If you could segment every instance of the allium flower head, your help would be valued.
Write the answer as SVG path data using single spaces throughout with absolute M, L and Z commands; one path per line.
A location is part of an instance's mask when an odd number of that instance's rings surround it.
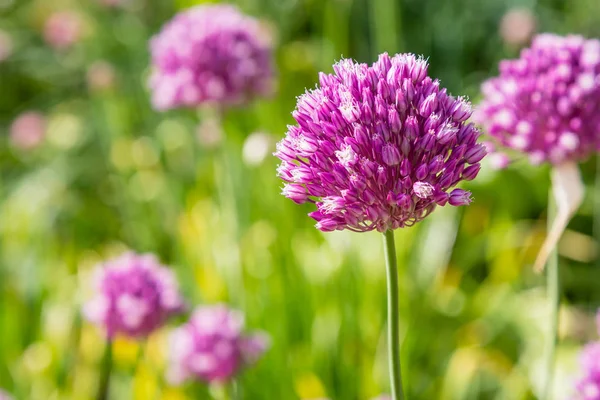
M 584 349 L 581 355 L 580 361 L 583 372 L 583 376 L 576 384 L 577 395 L 575 397 L 576 400 L 600 400 L 600 342 L 598 342 L 587 345 Z
M 589 40 L 574 35 L 563 37 L 551 34 L 542 34 L 535 37 L 531 47 L 522 51 L 519 59 L 502 61 L 499 66 L 500 74 L 482 84 L 483 100 L 475 117 L 488 133 L 504 146 L 527 153 L 532 163 L 537 164 L 547 161 L 555 165 L 570 161 L 580 161 L 600 149 L 600 56 L 600 40 Z
M 282 193 L 297 203 L 314 202 L 318 210 L 309 215 L 317 221 L 317 228 L 323 231 L 347 229 L 361 231 L 394 229 L 412 225 L 426 217 L 438 205 L 465 205 L 471 203 L 470 194 L 462 189 L 450 189 L 462 180 L 471 180 L 479 173 L 481 159 L 486 155 L 485 146 L 476 142 L 479 131 L 465 121 L 471 116 L 471 106 L 465 99 L 452 97 L 434 80 L 427 76 L 428 63 L 412 54 L 401 54 L 390 57 L 383 53 L 371 67 L 345 59 L 336 64 L 332 75 L 320 73 L 320 86 L 299 97 L 297 108 L 292 114 L 299 125 L 289 127 L 286 137 L 278 144 L 275 155 L 282 160 L 278 173 L 286 183 Z
M 59 11 L 52 14 L 47 20 L 44 27 L 44 38 L 48 44 L 58 50 L 65 50 L 69 48 L 78 41 L 81 37 L 83 25 L 82 20 L 79 14 L 73 11 Z
M 35 148 L 41 143 L 45 136 L 47 123 L 45 116 L 37 111 L 28 111 L 19 115 L 13 122 L 10 129 L 10 140 L 13 145 L 24 150 Z
M 244 318 L 242 313 L 229 309 L 223 305 L 197 307 L 188 323 L 176 329 L 170 337 L 169 366 L 168 377 L 174 383 L 180 383 L 189 379 L 197 379 L 207 382 L 223 382 L 232 378 L 244 367 L 254 363 L 259 359 L 269 346 L 268 338 L 265 333 L 244 334 Z
M 112 337 L 118 333 L 133 337 L 144 337 L 162 325 L 169 316 L 181 312 L 184 307 L 175 276 L 171 270 L 161 265 L 153 255 L 140 255 L 133 253 L 127 253 L 117 258 L 107 262 L 98 269 L 96 277 L 97 291 L 96 296 L 87 303 L 84 308 L 84 313 L 87 319 L 105 329 L 108 336 Z
M 150 46 L 152 55 L 153 71 L 150 81 L 153 105 L 156 109 L 163 110 L 181 107 L 194 107 L 206 103 L 214 103 L 222 106 L 239 105 L 258 95 L 267 95 L 271 93 L 273 81 L 272 47 L 258 20 L 243 14 L 236 7 L 229 5 L 200 5 L 187 10 L 175 16 L 151 42 Z

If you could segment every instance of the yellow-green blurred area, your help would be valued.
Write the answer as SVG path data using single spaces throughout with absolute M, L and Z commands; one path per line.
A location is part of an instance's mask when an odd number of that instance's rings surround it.
M 151 110 L 146 83 L 149 71 L 148 39 L 179 10 L 199 3 L 192 0 L 124 0 L 111 8 L 102 0 L 0 0 L 0 44 L 10 43 L 0 67 L 0 386 L 20 400 L 92 399 L 96 390 L 104 343 L 100 332 L 80 318 L 81 303 L 90 297 L 90 272 L 94 264 L 128 250 L 154 253 L 176 271 L 189 304 L 225 302 L 246 312 L 248 328 L 265 330 L 272 336 L 272 348 L 256 366 L 242 374 L 239 384 L 246 399 L 368 399 L 388 391 L 385 327 L 385 275 L 381 233 L 318 232 L 308 216 L 311 205 L 298 206 L 281 196 L 273 146 L 286 132 L 297 96 L 316 84 L 318 71 L 332 71 L 331 64 L 343 56 L 371 63 L 381 51 L 422 53 L 431 62 L 430 73 L 455 95 L 467 94 L 476 105 L 480 82 L 496 73 L 499 59 L 516 56 L 533 32 L 579 33 L 589 37 L 600 37 L 600 1 L 589 0 L 234 0 L 242 10 L 265 21 L 275 37 L 278 74 L 277 96 L 228 112 L 222 125 L 205 113 L 183 110 L 160 113 Z M 505 171 L 495 171 L 485 164 L 478 178 L 464 186 L 473 192 L 475 202 L 467 208 L 442 207 L 417 226 L 395 232 L 400 269 L 403 373 L 409 398 L 430 400 L 535 399 L 542 383 L 541 355 L 549 339 L 544 323 L 549 311 L 543 288 L 544 278 L 530 269 L 544 236 L 549 180 L 547 167 L 534 167 L 520 160 Z M 596 238 L 600 235 L 600 183 L 595 183 L 596 159 L 581 165 L 587 190 L 585 203 L 571 222 L 559 245 L 563 300 L 555 390 L 557 399 L 567 397 L 576 373 L 576 355 L 582 344 L 595 336 L 593 313 L 600 304 L 600 265 Z M 115 343 L 111 399 L 205 399 L 213 395 L 199 383 L 171 388 L 164 380 L 166 335 L 179 319 L 139 344 L 120 337 Z M 81 38 L 68 49 L 54 50 L 44 39 L 44 23 L 54 11 L 70 10 L 80 18 Z M 10 126 L 21 113 L 34 110 L 46 118 L 43 137 L 18 141 Z

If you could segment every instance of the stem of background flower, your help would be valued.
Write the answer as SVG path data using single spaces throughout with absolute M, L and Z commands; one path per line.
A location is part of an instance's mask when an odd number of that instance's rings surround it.
M 556 348 L 558 340 L 558 328 L 560 300 L 560 281 L 559 276 L 558 253 L 557 247 L 555 247 L 550 254 L 546 267 L 546 294 L 549 302 L 550 312 L 548 323 L 548 332 L 549 342 L 547 348 L 547 352 L 544 359 L 545 379 L 541 400 L 550 400 L 552 397 L 554 368 Z M 549 231 L 556 214 L 556 205 L 552 191 L 550 189 L 548 205 L 547 228 Z
M 401 374 L 400 348 L 399 331 L 399 289 L 397 263 L 394 238 L 394 234 L 392 230 L 387 230 L 384 234 L 384 246 L 386 263 L 387 279 L 387 303 L 388 341 L 389 353 L 388 351 L 391 385 L 391 394 L 393 400 L 400 400 L 404 399 Z
M 112 364 L 112 340 L 107 338 L 106 346 L 102 363 L 101 372 L 97 395 L 96 400 L 107 400 L 109 391 L 111 370 Z

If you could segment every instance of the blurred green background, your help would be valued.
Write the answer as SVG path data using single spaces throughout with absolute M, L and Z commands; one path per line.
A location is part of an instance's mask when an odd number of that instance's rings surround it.
M 277 160 L 270 154 L 292 120 L 296 96 L 316 84 L 318 71 L 331 71 L 333 62 L 344 56 L 371 63 L 380 52 L 413 52 L 430 58 L 430 73 L 454 94 L 466 94 L 477 104 L 480 82 L 495 73 L 498 60 L 516 56 L 533 32 L 581 33 L 589 37 L 600 37 L 600 3 L 596 0 L 234 0 L 246 12 L 264 20 L 275 36 L 279 86 L 277 97 L 228 112 L 222 125 L 205 113 L 188 111 L 157 113 L 151 109 L 146 85 L 149 69 L 148 39 L 179 10 L 202 2 L 190 0 L 125 0 L 111 8 L 101 0 L 0 0 L 0 44 L 11 44 L 0 66 L 0 385 L 19 399 L 92 399 L 96 387 L 103 344 L 100 333 L 78 316 L 81 303 L 90 296 L 89 274 L 94 264 L 128 249 L 153 253 L 176 270 L 190 304 L 226 302 L 246 312 L 248 327 L 269 331 L 274 345 L 261 362 L 240 378 L 246 399 L 294 399 L 299 398 L 368 399 L 388 390 L 385 330 L 385 276 L 381 238 L 379 233 L 318 232 L 307 215 L 311 205 L 297 206 L 279 194 L 282 184 L 276 176 Z M 465 208 L 441 208 L 417 226 L 395 232 L 400 265 L 404 376 L 411 399 L 534 399 L 542 380 L 540 358 L 545 343 L 544 320 L 548 313 L 542 278 L 531 271 L 531 264 L 544 237 L 549 169 L 532 167 L 522 160 L 503 172 L 484 166 L 479 178 L 465 186 L 474 193 L 475 203 Z M 576 369 L 576 354 L 582 343 L 594 337 L 593 312 L 600 304 L 600 263 L 596 240 L 600 234 L 600 183 L 595 183 L 596 159 L 581 166 L 588 190 L 585 202 L 560 243 L 561 276 L 564 284 L 555 398 L 567 398 Z M 139 344 L 121 338 L 116 341 L 112 393 L 114 399 L 176 399 L 209 398 L 202 386 L 170 387 L 162 380 L 167 327 L 151 337 L 138 359 Z M 81 39 L 68 49 L 55 50 L 43 40 L 44 24 L 53 11 L 70 10 L 80 19 Z M 16 117 L 33 109 L 45 116 L 43 135 L 24 142 L 10 128 Z

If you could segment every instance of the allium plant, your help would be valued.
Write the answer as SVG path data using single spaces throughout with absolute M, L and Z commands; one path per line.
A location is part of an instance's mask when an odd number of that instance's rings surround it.
M 5 391 L 1 389 L 0 390 L 0 400 L 13 400 L 13 398 Z
M 320 231 L 349 230 L 360 232 L 375 230 L 385 233 L 385 244 L 388 273 L 388 311 L 392 392 L 394 400 L 403 397 L 399 362 L 398 287 L 393 230 L 414 225 L 426 217 L 438 206 L 467 206 L 471 201 L 470 193 L 462 189 L 452 189 L 461 181 L 475 179 L 480 169 L 480 162 L 486 154 L 486 147 L 477 142 L 479 131 L 467 121 L 471 114 L 471 105 L 466 99 L 449 95 L 439 82 L 428 76 L 428 62 L 411 54 L 399 54 L 391 57 L 383 53 L 371 67 L 345 59 L 334 65 L 334 74 L 320 73 L 318 87 L 299 97 L 297 107 L 293 114 L 297 124 L 289 127 L 286 137 L 278 144 L 275 155 L 282 161 L 277 173 L 286 182 L 282 193 L 296 203 L 313 203 L 317 209 L 309 214 L 317 222 L 316 226 Z
M 523 50 L 518 59 L 501 61 L 499 68 L 499 76 L 488 80 L 482 86 L 483 99 L 474 119 L 502 146 L 528 155 L 530 162 L 535 165 L 546 162 L 552 165 L 552 189 L 548 217 L 549 233 L 534 265 L 535 271 L 541 271 L 548 260 L 547 292 L 552 308 L 549 330 L 550 345 L 546 357 L 546 380 L 541 398 L 550 398 L 555 350 L 557 339 L 558 310 L 560 299 L 556 245 L 563 231 L 583 200 L 584 190 L 577 163 L 586 159 L 600 149 L 600 53 L 600 41 L 587 39 L 573 34 L 565 37 L 550 34 L 540 34 L 534 38 L 531 47 Z M 508 157 L 502 154 L 498 160 L 498 165 L 504 166 L 508 164 Z
M 243 104 L 254 97 L 267 95 L 272 92 L 274 68 L 272 62 L 272 42 L 258 20 L 243 14 L 233 5 L 200 5 L 177 14 L 150 43 L 153 70 L 150 80 L 150 87 L 152 91 L 152 102 L 157 111 L 183 107 L 197 107 L 208 103 L 223 107 Z
M 95 278 L 97 287 L 97 294 L 84 307 L 84 314 L 87 319 L 103 328 L 110 339 L 117 334 L 122 334 L 135 338 L 144 338 L 164 323 L 168 317 L 183 311 L 184 305 L 175 276 L 171 270 L 161 265 L 155 256 L 147 254 L 141 255 L 133 253 L 127 253 L 117 258 L 109 261 L 97 269 Z
M 524 49 L 519 59 L 502 61 L 499 66 L 499 76 L 486 81 L 482 86 L 483 99 L 474 118 L 484 127 L 486 132 L 504 146 L 527 154 L 532 164 L 548 162 L 556 165 L 571 161 L 582 161 L 600 149 L 600 52 L 600 40 L 590 40 L 574 35 L 563 37 L 551 34 L 541 34 L 534 39 L 530 48 Z
M 190 379 L 195 379 L 210 383 L 224 383 L 230 381 L 244 368 L 256 362 L 269 347 L 269 340 L 265 333 L 260 332 L 251 334 L 244 334 L 244 317 L 242 313 L 228 308 L 224 305 L 200 306 L 193 313 L 189 321 L 184 325 L 176 329 L 171 335 L 170 340 L 169 363 L 168 377 L 171 382 L 178 384 Z

